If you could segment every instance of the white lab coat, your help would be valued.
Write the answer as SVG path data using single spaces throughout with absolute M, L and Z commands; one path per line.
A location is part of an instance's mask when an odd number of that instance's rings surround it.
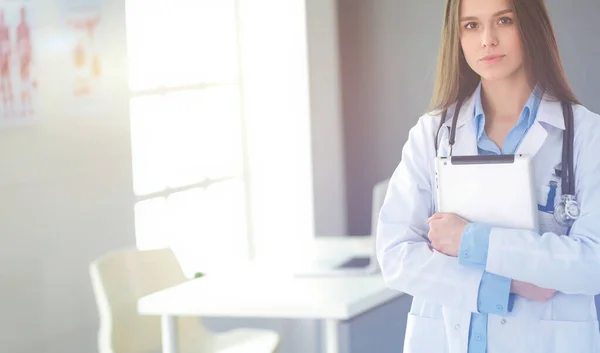
M 572 227 L 570 237 L 554 220 L 551 214 L 539 212 L 542 235 L 527 230 L 491 228 L 486 272 L 558 290 L 548 302 L 536 302 L 517 296 L 512 312 L 502 316 L 490 314 L 488 318 L 488 353 L 575 353 L 600 352 L 600 338 L 594 296 L 600 293 L 600 117 L 582 106 L 574 105 L 574 168 L 577 198 L 582 208 L 582 214 Z M 379 216 L 377 230 L 377 255 L 384 279 L 390 288 L 410 294 L 414 297 L 407 323 L 404 353 L 467 353 L 471 312 L 477 312 L 478 290 L 483 271 L 458 264 L 458 259 L 433 250 L 429 247 L 427 218 L 437 210 L 434 164 L 434 139 L 441 116 L 424 115 L 410 131 L 408 140 L 403 149 L 401 161 L 391 178 L 384 203 Z M 533 154 L 539 204 L 545 205 L 554 168 L 561 162 L 563 121 L 562 104 L 543 100 L 535 121 L 516 153 Z M 477 151 L 473 114 L 474 100 L 473 96 L 466 100 L 459 114 L 453 155 L 476 155 Z M 448 155 L 448 138 L 453 108 L 448 111 L 449 119 L 441 129 L 439 155 Z M 555 202 L 560 202 L 560 182 Z

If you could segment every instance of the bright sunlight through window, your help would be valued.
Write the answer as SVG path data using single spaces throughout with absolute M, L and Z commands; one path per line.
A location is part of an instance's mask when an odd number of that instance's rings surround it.
M 127 0 L 127 22 L 131 99 L 130 103 L 134 190 L 138 200 L 135 206 L 136 237 L 138 249 L 172 247 L 180 259 L 187 274 L 199 271 L 206 272 L 243 260 L 247 254 L 247 221 L 246 192 L 244 179 L 238 55 L 237 48 L 235 4 L 233 0 Z

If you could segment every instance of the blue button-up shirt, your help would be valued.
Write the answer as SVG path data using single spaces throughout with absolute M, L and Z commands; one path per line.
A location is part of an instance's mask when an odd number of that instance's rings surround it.
M 472 313 L 469 334 L 468 353 L 485 353 L 487 346 L 487 324 L 488 314 L 504 314 L 512 310 L 513 297 L 510 293 L 511 279 L 493 274 L 484 272 L 480 284 L 478 296 L 478 313 Z M 474 114 L 478 151 L 479 155 L 487 155 L 514 154 L 528 131 L 535 121 L 541 100 L 541 95 L 538 89 L 534 90 L 522 111 L 517 123 L 508 133 L 501 149 L 488 137 L 485 131 L 485 114 L 483 110 L 481 98 L 481 82 L 475 93 L 475 103 Z M 485 270 L 489 243 L 490 227 L 476 223 L 471 223 L 465 228 L 460 245 L 458 260 L 463 265 L 480 268 Z

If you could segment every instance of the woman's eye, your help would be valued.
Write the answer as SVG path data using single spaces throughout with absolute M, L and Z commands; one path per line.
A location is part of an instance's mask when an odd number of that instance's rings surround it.
M 473 22 L 470 22 L 465 25 L 465 29 L 472 29 L 477 28 L 477 24 Z
M 499 20 L 499 24 L 510 24 L 512 23 L 512 19 L 511 19 L 507 17 L 504 17 Z

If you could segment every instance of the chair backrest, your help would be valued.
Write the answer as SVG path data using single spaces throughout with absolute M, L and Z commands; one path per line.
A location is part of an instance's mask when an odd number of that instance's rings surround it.
M 377 229 L 377 224 L 379 216 L 380 211 L 384 203 L 390 179 L 386 179 L 379 182 L 373 187 L 372 202 L 371 228 L 371 236 L 375 237 Z
M 137 311 L 137 302 L 139 298 L 152 293 L 181 283 L 188 280 L 183 273 L 174 253 L 169 249 L 162 249 L 141 251 L 136 249 L 115 251 L 105 255 L 93 262 L 90 266 L 90 275 L 100 317 L 100 327 L 98 335 L 98 344 L 100 353 L 137 353 L 156 352 L 161 346 L 160 318 L 152 316 L 140 316 Z M 180 339 L 192 332 L 197 336 L 206 331 L 197 318 L 193 318 L 179 319 L 179 333 Z
M 379 271 L 380 267 L 377 258 L 376 235 L 377 225 L 379 214 L 384 202 L 389 182 L 389 179 L 386 179 L 375 184 L 372 191 L 372 203 L 371 226 L 371 230 L 370 235 L 372 243 L 371 250 L 369 270 L 373 272 Z

